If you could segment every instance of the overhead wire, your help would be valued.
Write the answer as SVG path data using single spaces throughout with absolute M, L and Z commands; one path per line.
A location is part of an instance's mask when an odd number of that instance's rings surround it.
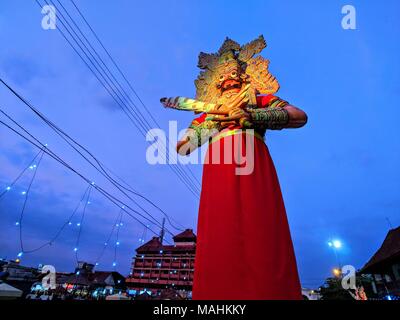
M 93 182 L 81 173 L 72 167 L 65 161 L 47 147 L 44 151 L 47 154 L 52 158 L 58 162 L 77 175 L 87 183 L 92 185 L 96 190 L 111 202 L 115 205 L 121 208 L 124 212 L 143 226 L 147 226 L 141 220 L 134 216 L 134 214 L 138 215 L 142 218 L 146 220 L 151 222 L 149 219 L 142 215 L 136 210 L 130 207 L 130 206 L 108 192 L 98 185 L 93 183 Z M 44 144 L 20 125 L 13 120 L 30 138 L 26 137 L 25 135 L 1 120 L 0 119 L 0 124 L 6 127 L 21 137 L 28 142 L 40 149 Z M 158 235 L 158 233 L 153 230 L 149 228 L 149 229 L 153 234 Z M 126 210 L 129 209 L 130 211 Z
M 135 119 L 135 115 L 126 103 L 122 99 L 120 95 L 115 90 L 115 82 L 113 88 L 111 83 L 105 78 L 104 74 L 111 80 L 109 76 L 106 74 L 104 69 L 93 55 L 80 37 L 73 29 L 69 22 L 64 23 L 63 19 L 65 19 L 62 13 L 58 11 L 62 17 L 58 16 L 58 19 L 69 35 L 85 56 L 88 61 L 85 60 L 78 50 L 61 29 L 59 25 L 57 29 L 78 55 L 85 64 L 107 91 L 128 117 L 134 125 L 136 125 L 132 118 L 133 116 Z M 199 189 L 191 184 L 190 179 L 182 174 L 177 174 L 195 196 L 198 197 Z M 141 126 L 138 130 L 143 136 L 147 136 L 145 132 L 146 128 L 140 120 L 138 125 Z M 180 171 L 182 168 L 173 166 L 167 161 L 165 162 L 174 170 Z M 38 0 L 35 0 L 40 7 L 41 5 Z M 50 3 L 45 0 L 48 5 Z M 56 7 L 54 3 L 52 3 L 54 7 Z M 65 25 L 68 24 L 69 28 Z
M 178 228 L 172 223 L 168 214 L 163 211 L 160 207 L 156 205 L 150 200 L 138 192 L 131 189 L 125 187 L 116 181 L 107 171 L 101 161 L 96 158 L 88 149 L 78 142 L 54 123 L 50 120 L 28 101 L 17 92 L 7 83 L 2 79 L 0 77 L 0 82 L 32 111 L 53 130 L 69 145 L 95 169 L 112 184 L 122 193 L 138 206 L 146 215 L 150 216 L 153 221 L 161 228 L 161 224 L 146 210 L 135 200 L 131 197 L 124 191 L 130 192 L 143 199 L 158 209 L 167 219 L 173 228 L 182 231 L 182 229 Z M 88 154 L 95 162 L 99 167 L 99 168 L 78 149 L 79 148 Z M 7 118 L 9 116 L 0 109 L 0 112 L 4 114 Z M 122 188 L 126 191 L 120 189 Z

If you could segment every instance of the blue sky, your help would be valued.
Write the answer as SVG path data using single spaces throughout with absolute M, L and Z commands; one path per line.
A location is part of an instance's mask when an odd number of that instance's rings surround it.
M 159 103 L 159 97 L 179 95 L 193 97 L 195 91 L 193 82 L 197 75 L 197 56 L 200 51 L 216 52 L 226 35 L 243 44 L 263 33 L 268 45 L 262 54 L 271 61 L 270 70 L 282 84 L 278 96 L 307 111 L 309 122 L 303 129 L 267 133 L 267 142 L 277 169 L 286 205 L 302 283 L 307 287 L 320 285 L 336 263 L 334 253 L 327 247 L 327 240 L 336 237 L 342 239 L 344 246 L 339 255 L 342 263 L 361 267 L 379 246 L 388 230 L 387 216 L 394 227 L 399 225 L 400 190 L 399 95 L 399 1 L 245 1 L 114 1 L 112 5 L 107 1 L 75 0 L 80 8 L 128 77 L 136 90 L 163 128 L 168 128 L 168 120 L 177 120 L 181 130 L 191 121 L 193 115 L 163 109 Z M 0 75 L 46 115 L 96 154 L 104 163 L 182 224 L 196 229 L 198 202 L 177 179 L 167 166 L 150 166 L 145 159 L 146 143 L 70 47 L 56 30 L 42 30 L 41 25 L 42 14 L 35 1 L 1 1 L 0 8 Z M 24 241 L 28 249 L 48 240 L 76 206 L 86 187 L 80 179 L 45 156 L 30 194 L 24 227 Z M 112 192 L 112 188 L 5 89 L 0 87 L 0 108 L 9 113 L 81 171 Z M 119 210 L 94 192 L 84 223 L 79 251 L 81 259 L 92 261 L 98 255 Z M 26 188 L 30 176 L 26 175 L 12 192 L 0 200 L 0 256 L 14 259 L 19 251 L 18 228 L 14 225 L 23 203 L 20 192 Z M 0 188 L 5 188 L 38 151 L 0 126 Z M 54 264 L 58 270 L 72 270 L 75 263 L 73 250 L 77 232 L 76 226 L 70 226 L 53 246 L 23 257 L 24 265 Z M 131 258 L 143 232 L 143 227 L 128 217 L 124 217 L 124 225 L 121 230 L 117 270 L 126 275 L 129 271 Z M 341 7 L 350 3 L 356 8 L 357 30 L 344 30 L 341 26 Z M 103 269 L 111 269 L 114 251 L 109 247 L 100 263 Z M 62 0 L 77 21 L 81 21 L 68 0 Z M 201 165 L 191 165 L 192 172 L 201 179 Z M 161 217 L 160 213 L 147 207 L 157 218 Z

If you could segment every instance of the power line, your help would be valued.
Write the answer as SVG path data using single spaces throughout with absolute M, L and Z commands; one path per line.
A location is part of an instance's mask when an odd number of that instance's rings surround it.
M 70 0 L 73 5 L 81 17 L 92 33 L 109 58 L 115 67 L 126 83 L 131 90 L 139 101 L 147 113 L 156 125 L 156 126 L 161 127 L 157 120 L 155 119 L 149 109 L 144 103 L 136 91 L 133 87 L 131 83 L 127 78 L 110 53 L 104 45 L 103 43 L 95 31 L 91 26 L 88 21 L 78 7 L 73 0 Z M 188 166 L 188 170 L 196 182 L 200 185 L 200 183 L 196 177 L 194 175 L 190 168 Z
M 122 87 L 120 83 L 116 80 L 118 85 L 123 91 L 133 105 L 135 110 L 134 113 L 141 115 L 142 122 L 144 118 L 144 121 L 146 125 L 144 125 L 144 130 L 149 130 L 152 128 L 151 127 L 147 121 L 143 116 L 140 111 L 136 106 L 134 103 L 126 93 L 126 92 Z M 61 13 L 62 18 L 64 18 L 66 22 L 71 29 L 74 34 L 78 37 L 78 39 L 89 53 L 91 56 L 102 70 L 104 73 L 104 69 L 101 66 L 97 60 L 90 51 L 79 36 L 73 29 L 71 26 Z M 193 189 L 193 186 L 192 182 L 187 178 L 183 172 L 181 172 L 181 175 L 185 180 L 186 178 Z M 90 45 L 93 50 L 94 50 L 96 55 L 101 58 L 100 59 L 105 66 L 104 62 L 99 55 L 92 45 Z M 165 154 L 165 160 L 169 165 L 168 161 L 169 157 L 167 151 Z M 62 6 L 67 13 L 70 18 L 73 22 L 76 25 L 75 21 L 73 19 L 68 13 L 65 8 L 65 7 Z M 124 104 L 127 108 L 132 110 L 132 107 L 128 105 Z M 77 42 L 73 35 L 67 30 L 69 32 L 70 36 L 72 36 L 75 41 L 76 44 Z M 81 31 L 78 26 L 79 33 L 83 34 L 82 31 Z M 180 171 L 182 169 L 179 167 L 175 168 Z M 126 103 L 126 97 L 122 95 Z M 86 41 L 88 42 L 87 38 L 83 35 Z M 110 79 L 106 73 L 105 73 L 108 79 L 110 80 Z M 61 19 L 61 23 L 62 23 L 65 28 L 65 26 Z M 89 60 L 93 63 L 91 59 L 89 57 Z M 114 86 L 116 86 L 114 82 L 112 82 Z M 114 79 L 116 78 L 111 74 Z M 107 70 L 109 71 L 109 69 L 107 66 Z M 120 100 L 122 99 L 119 96 Z M 194 187 L 195 190 L 197 188 L 195 187 Z M 98 71 L 97 67 L 96 70 Z M 121 94 L 120 90 L 119 93 Z M 196 191 L 199 192 L 199 190 Z M 154 140 L 154 135 L 153 138 Z
M 159 222 L 153 218 L 149 212 L 145 210 L 142 206 L 125 192 L 125 190 L 134 194 L 145 200 L 159 210 L 168 220 L 172 227 L 176 229 L 181 231 L 183 229 L 176 228 L 172 223 L 168 215 L 158 206 L 157 206 L 151 201 L 136 191 L 125 187 L 112 178 L 105 168 L 104 164 L 99 160 L 85 147 L 79 143 L 54 123 L 50 120 L 43 114 L 2 79 L 0 77 L 0 82 L 12 93 L 32 111 L 54 131 L 83 158 L 104 177 L 112 184 L 122 193 L 138 206 L 145 214 L 151 217 L 155 223 L 161 226 Z M 87 154 L 93 159 L 95 163 L 94 163 L 83 154 L 80 150 L 83 150 Z M 1 110 L 0 112 L 10 119 L 8 115 Z M 95 165 L 97 164 L 99 168 Z
M 73 3 L 78 12 L 84 20 L 87 25 L 94 35 L 97 40 L 105 51 L 107 55 L 110 59 L 118 71 L 127 83 L 129 87 L 140 102 L 153 121 L 156 125 L 156 126 L 160 127 L 159 123 L 157 122 L 139 96 L 116 63 L 97 35 L 94 31 L 92 27 L 88 24 L 87 20 L 83 17 L 83 15 L 77 7 L 75 3 Z M 130 97 L 122 87 L 118 81 L 118 83 L 129 100 L 135 107 L 136 112 L 141 115 L 141 118 L 145 118 L 144 117 L 140 111 L 131 99 Z M 193 177 L 194 181 L 199 185 L 200 185 L 200 183 L 195 176 L 194 176 L 189 167 L 187 167 L 188 171 L 190 172 Z M 148 129 L 152 128 L 146 120 L 147 128 Z M 166 154 L 166 158 L 168 159 L 168 154 Z M 168 138 L 167 136 L 167 141 L 169 145 L 169 143 Z M 63 7 L 65 11 L 67 10 Z M 73 20 L 72 16 L 70 18 Z M 97 52 L 96 50 L 96 53 L 98 56 Z M 115 79 L 114 75 L 113 78 Z
M 58 19 L 64 28 L 83 53 L 88 60 L 87 62 L 67 37 L 60 27 L 57 28 L 64 38 L 70 45 L 93 74 L 103 86 L 114 100 L 137 128 L 142 135 L 146 136 L 145 132 L 146 128 L 136 116 L 130 107 L 125 103 L 121 97 L 115 90 L 116 85 L 113 82 L 114 88 L 109 81 L 110 79 L 100 64 L 90 51 L 81 38 L 66 20 L 69 28 L 64 24 L 63 18 L 65 19 L 60 11 L 61 18 L 58 15 Z M 193 194 L 198 197 L 199 190 L 191 183 L 190 179 L 181 172 L 182 168 L 173 166 L 166 160 L 167 163 L 175 173 L 176 170 L 179 177 L 186 185 Z M 137 123 L 134 122 L 131 116 L 139 123 L 139 128 Z M 75 36 L 70 32 L 69 27 L 75 35 Z M 140 111 L 136 108 L 136 112 L 140 113 Z M 36 0 L 37 4 L 41 6 L 39 2 Z M 168 156 L 166 152 L 166 159 L 168 159 Z M 108 81 L 105 76 L 109 79 Z M 49 3 L 45 0 L 47 4 Z M 53 5 L 55 7 L 54 2 Z
M 125 203 L 119 199 L 109 193 L 98 185 L 94 184 L 92 181 L 76 170 L 56 154 L 47 147 L 42 150 L 52 158 L 73 172 L 90 185 L 91 185 L 101 194 L 106 198 L 117 206 L 121 208 L 124 212 L 143 226 L 147 226 L 130 212 L 131 211 L 144 219 L 149 221 L 149 219 L 145 217 Z M 36 138 L 14 120 L 12 121 L 26 133 L 31 137 L 28 139 L 25 135 L 1 120 L 0 119 L 0 124 L 2 124 L 9 129 L 33 145 L 40 149 L 46 146 Z M 149 229 L 153 234 L 158 235 L 155 231 L 149 228 Z M 34 140 L 33 142 L 30 138 Z M 130 211 L 126 210 L 129 209 Z
M 92 45 L 85 35 L 81 30 L 75 21 L 66 9 L 59 0 L 57 1 L 74 25 L 78 31 L 82 36 L 86 42 L 100 61 L 101 65 L 98 62 L 96 58 L 91 54 L 90 50 L 85 46 L 86 49 L 89 53 L 95 60 L 107 77 L 112 83 L 115 87 L 119 94 L 123 97 L 125 102 L 131 103 L 131 110 L 133 108 L 137 112 L 136 115 L 140 118 L 139 121 L 143 121 L 149 128 L 150 126 L 147 120 L 138 109 L 136 105 L 129 96 L 119 82 L 115 77 L 96 50 Z M 63 16 L 61 10 L 60 12 L 62 17 L 74 33 L 76 35 L 77 35 L 69 23 L 67 19 Z M 112 81 L 108 75 L 108 74 L 112 77 Z M 108 71 L 105 72 L 104 67 Z M 100 65 L 104 66 L 103 69 Z M 53 3 L 54 6 L 54 0 Z

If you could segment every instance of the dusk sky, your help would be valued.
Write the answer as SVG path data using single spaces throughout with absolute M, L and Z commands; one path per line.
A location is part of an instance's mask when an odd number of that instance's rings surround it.
M 268 46 L 261 54 L 270 60 L 270 72 L 279 80 L 281 87 L 277 95 L 308 113 L 308 124 L 302 129 L 268 132 L 266 140 L 277 170 L 288 215 L 301 280 L 304 287 L 318 287 L 337 264 L 333 250 L 326 245 L 330 239 L 340 239 L 343 243 L 339 256 L 340 263 L 361 268 L 379 247 L 389 229 L 389 221 L 394 228 L 400 225 L 400 138 L 399 118 L 400 82 L 399 1 L 281 1 L 127 1 L 74 0 L 125 74 L 140 97 L 162 128 L 167 130 L 169 120 L 177 120 L 179 129 L 186 128 L 194 114 L 164 109 L 158 101 L 163 96 L 195 96 L 194 80 L 200 70 L 196 67 L 199 51 L 216 52 L 227 35 L 242 45 L 264 34 Z M 139 192 L 150 199 L 184 227 L 196 229 L 198 201 L 166 165 L 149 165 L 145 159 L 148 144 L 57 30 L 43 30 L 41 9 L 34 0 L 1 0 L 0 5 L 0 77 L 55 123 L 95 154 L 104 164 Z M 30 192 L 24 216 L 23 240 L 27 251 L 51 239 L 75 208 L 87 187 L 84 181 L 45 154 Z M 136 207 L 103 178 L 0 83 L 0 109 L 8 113 L 75 168 L 117 197 Z M 118 208 L 93 189 L 83 222 L 78 258 L 93 263 L 101 251 L 119 212 Z M 0 199 L 0 258 L 15 259 L 20 251 L 18 221 L 24 199 L 23 191 L 27 189 L 33 170 L 28 170 L 21 180 Z M 39 151 L 0 124 L 0 195 Z M 75 266 L 75 246 L 81 209 L 53 245 L 22 257 L 22 265 L 53 264 L 58 271 L 72 271 Z M 131 261 L 145 228 L 125 214 L 119 237 L 121 243 L 117 251 L 117 270 L 125 275 L 129 274 Z M 108 64 L 112 65 L 69 0 L 60 0 Z M 341 8 L 348 3 L 356 8 L 356 30 L 343 30 Z M 99 270 L 111 270 L 114 259 L 114 246 L 111 242 L 100 262 Z M 161 222 L 162 214 L 147 203 L 134 198 Z M 190 170 L 201 181 L 202 164 L 190 164 Z M 179 232 L 167 223 L 167 228 L 173 233 Z M 159 233 L 157 225 L 150 224 L 150 228 Z M 150 240 L 151 232 L 146 231 L 146 240 Z M 0 120 L 7 121 L 1 113 Z

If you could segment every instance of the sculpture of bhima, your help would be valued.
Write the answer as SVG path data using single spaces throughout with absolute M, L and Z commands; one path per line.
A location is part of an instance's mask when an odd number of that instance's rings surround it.
M 266 46 L 265 39 L 261 36 L 255 40 L 243 46 L 227 38 L 217 53 L 213 54 L 200 53 L 198 66 L 202 70 L 196 81 L 196 99 L 178 98 L 161 99 L 167 107 L 204 113 L 193 120 L 182 140 L 178 142 L 177 149 L 181 155 L 186 155 L 204 143 L 209 142 L 206 159 L 213 159 L 213 154 L 218 153 L 222 158 L 219 162 L 207 161 L 204 165 L 197 231 L 198 236 L 192 299 L 301 299 L 301 291 L 294 252 L 284 205 L 276 172 L 267 147 L 264 142 L 266 131 L 301 127 L 307 122 L 306 113 L 274 95 L 279 88 L 278 82 L 268 71 L 269 61 L 258 55 Z M 227 144 L 232 142 L 232 137 L 244 145 L 248 142 L 250 132 L 253 139 L 254 167 L 250 174 L 237 174 L 238 164 L 233 161 L 225 161 L 224 157 L 233 156 L 225 151 Z

